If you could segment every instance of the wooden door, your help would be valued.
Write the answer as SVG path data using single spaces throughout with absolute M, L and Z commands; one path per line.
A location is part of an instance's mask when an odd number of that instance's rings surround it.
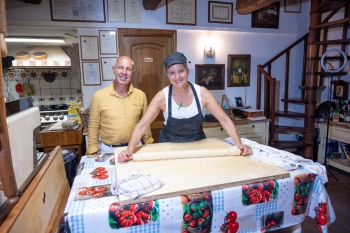
M 161 90 L 170 83 L 166 75 L 163 63 L 165 57 L 172 53 L 177 51 L 176 36 L 176 30 L 170 30 L 126 29 L 118 29 L 118 35 L 120 56 L 125 55 L 131 57 L 135 64 L 135 69 L 136 71 L 133 77 L 132 82 L 135 87 L 145 92 L 149 104 L 157 92 Z M 164 121 L 161 111 L 151 126 L 152 134 L 156 142 L 158 142 L 158 137 Z

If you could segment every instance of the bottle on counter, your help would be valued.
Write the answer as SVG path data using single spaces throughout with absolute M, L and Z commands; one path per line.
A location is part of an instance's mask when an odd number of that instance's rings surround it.
M 81 119 L 79 113 L 79 109 L 77 107 L 76 102 L 71 102 L 71 104 L 69 108 L 68 109 L 68 119 L 74 119 L 78 121 L 78 124 L 81 124 Z

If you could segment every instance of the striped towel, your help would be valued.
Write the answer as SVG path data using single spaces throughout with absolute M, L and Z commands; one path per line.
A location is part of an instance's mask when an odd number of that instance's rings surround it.
M 165 182 L 161 181 L 155 177 L 150 175 L 134 174 L 129 176 L 124 179 L 117 180 L 117 181 L 111 184 L 111 190 L 112 194 L 116 196 L 120 194 L 123 194 L 133 199 L 135 199 L 138 197 L 154 191 L 160 188 L 161 188 L 161 186 L 165 185 Z

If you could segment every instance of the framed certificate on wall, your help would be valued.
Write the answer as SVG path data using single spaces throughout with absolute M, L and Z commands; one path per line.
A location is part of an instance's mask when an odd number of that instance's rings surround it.
M 117 48 L 117 35 L 116 37 L 117 31 L 113 30 L 100 30 L 99 32 L 100 50 L 100 54 L 116 54 L 118 53 Z
M 80 40 L 81 58 L 83 60 L 98 60 L 99 58 L 98 40 L 98 36 L 80 36 Z
M 193 25 L 196 25 L 196 0 L 188 0 L 184 1 L 180 0 L 167 0 L 166 3 L 166 23 L 169 24 Z
M 83 80 L 84 86 L 88 86 L 101 85 L 100 65 L 100 63 L 98 62 L 82 62 L 83 76 Z
M 106 22 L 104 0 L 86 0 L 82 1 L 82 0 L 78 1 L 66 0 L 50 0 L 50 4 L 51 18 L 52 21 L 66 21 L 89 22 Z
M 112 68 L 115 64 L 118 57 L 104 57 L 106 58 L 101 58 L 102 77 L 102 80 L 105 81 L 111 81 L 115 80 L 115 74 L 113 72 Z

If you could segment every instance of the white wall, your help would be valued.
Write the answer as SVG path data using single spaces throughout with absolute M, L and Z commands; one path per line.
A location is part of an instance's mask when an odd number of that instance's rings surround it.
M 166 24 L 166 11 L 165 0 L 161 2 L 160 7 L 154 11 L 147 11 L 142 8 L 142 23 L 131 23 L 109 22 L 103 23 L 67 22 L 51 21 L 49 1 L 43 1 L 39 6 L 27 4 L 20 1 L 6 0 L 8 24 L 9 27 L 19 27 L 23 26 L 36 27 L 67 28 L 77 29 L 79 35 L 93 35 L 98 36 L 98 30 L 105 29 L 132 28 L 165 29 L 178 29 L 177 50 L 185 53 L 192 65 L 192 74 L 189 81 L 194 81 L 194 68 L 195 64 L 227 64 L 227 54 L 251 54 L 251 81 L 249 87 L 228 87 L 225 83 L 225 90 L 212 91 L 219 103 L 223 94 L 227 94 L 233 105 L 234 97 L 239 96 L 243 98 L 245 105 L 256 106 L 256 65 L 264 63 L 302 36 L 308 32 L 309 22 L 310 0 L 302 0 L 301 13 L 290 13 L 284 12 L 284 1 L 280 1 L 279 29 L 251 28 L 251 14 L 245 15 L 239 15 L 235 9 L 233 15 L 233 24 L 208 23 L 208 0 L 197 0 L 197 26 L 189 26 Z M 302 66 L 299 56 L 302 51 L 300 46 L 291 52 L 290 97 L 298 97 Z M 104 81 L 101 86 L 82 86 L 83 99 L 85 106 L 89 105 L 93 92 L 111 83 Z M 206 58 L 203 53 L 204 41 L 209 37 L 215 41 L 215 58 Z M 273 76 L 279 80 L 284 74 L 284 60 L 280 59 L 273 64 Z M 292 105 L 290 111 L 299 111 L 304 106 Z M 320 94 L 322 103 L 327 99 L 327 90 Z M 292 122 L 286 118 L 279 123 L 288 122 L 289 124 L 300 125 L 298 121 Z M 283 98 L 284 90 L 279 90 L 277 95 Z M 344 80 L 349 81 L 349 76 L 345 76 Z M 283 102 L 279 101 L 280 107 Z M 233 0 L 235 6 L 237 1 Z M 279 84 L 283 86 L 283 81 Z

